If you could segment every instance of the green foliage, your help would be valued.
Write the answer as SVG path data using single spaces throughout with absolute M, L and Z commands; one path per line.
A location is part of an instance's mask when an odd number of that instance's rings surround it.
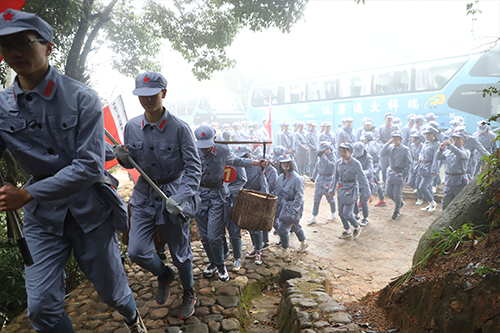
M 497 273 L 500 272 L 499 270 L 492 268 L 489 267 L 484 265 L 480 265 L 475 271 L 475 273 L 482 276 L 483 278 L 493 273 Z
M 283 32 L 290 32 L 293 25 L 302 18 L 308 0 L 274 0 L 258 1 L 236 0 L 173 0 L 165 5 L 161 2 L 146 1 L 142 9 L 135 8 L 137 1 L 125 0 L 98 1 L 94 0 L 27 0 L 23 10 L 37 14 L 55 28 L 54 35 L 55 46 L 51 64 L 61 72 L 75 79 L 87 83 L 93 64 L 87 60 L 103 46 L 109 46 L 114 52 L 111 61 L 113 68 L 125 75 L 134 77 L 144 70 L 160 71 L 160 64 L 156 61 L 162 42 L 166 39 L 171 43 L 172 49 L 178 51 L 192 66 L 193 75 L 200 80 L 209 79 L 214 72 L 233 67 L 236 62 L 227 56 L 226 48 L 231 45 L 238 32 L 246 26 L 254 32 L 273 27 Z M 0 82 L 5 83 L 5 64 L 0 64 Z
M 467 15 L 471 15 L 480 14 L 483 12 L 479 9 L 477 9 L 476 5 L 478 4 L 479 0 L 476 0 L 472 3 L 468 3 L 466 6 Z M 473 20 L 476 20 L 474 17 Z
M 491 229 L 498 227 L 500 224 L 500 189 L 493 191 L 487 191 L 491 188 L 498 187 L 498 183 L 500 179 L 500 150 L 497 150 L 489 156 L 483 156 L 482 159 L 484 162 L 483 168 L 478 177 L 478 185 L 483 193 L 488 193 L 487 201 L 490 205 L 490 209 L 487 213 L 488 217 L 491 221 Z M 483 98 L 487 95 L 491 96 L 494 95 L 500 95 L 500 91 L 495 87 L 493 86 L 483 90 Z M 500 116 L 500 114 L 496 114 L 488 119 L 488 124 L 497 120 Z M 500 141 L 500 131 L 495 139 L 495 141 Z
M 480 239 L 484 238 L 485 234 L 477 228 L 471 223 L 467 223 L 457 230 L 454 230 L 450 225 L 449 227 L 436 230 L 427 237 L 426 241 L 432 245 L 419 255 L 417 262 L 408 273 L 397 282 L 396 287 L 408 281 L 413 274 L 420 272 L 423 268 L 427 266 L 431 259 L 437 261 L 441 256 L 457 249 L 460 244 L 472 242 L 472 246 Z M 454 255 L 458 256 L 467 250 L 462 251 Z
M 13 247 L 0 248 L 0 283 L 2 287 L 0 289 L 0 322 L 8 321 L 12 319 L 26 308 L 26 293 L 24 281 L 24 266 L 22 256 L 14 240 L 8 240 L 12 243 Z

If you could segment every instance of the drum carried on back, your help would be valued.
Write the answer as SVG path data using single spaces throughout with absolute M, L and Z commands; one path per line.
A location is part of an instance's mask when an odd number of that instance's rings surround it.
M 278 199 L 277 197 L 271 194 L 245 189 L 240 189 L 237 195 L 232 211 L 232 219 L 240 229 L 271 231 L 273 226 Z

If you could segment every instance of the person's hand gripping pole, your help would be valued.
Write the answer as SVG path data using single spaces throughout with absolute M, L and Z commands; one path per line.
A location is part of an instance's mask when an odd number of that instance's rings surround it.
M 178 215 L 184 222 L 188 221 L 187 217 L 182 213 L 182 207 L 174 200 L 166 196 L 163 192 L 140 167 L 130 156 L 128 151 L 124 147 L 118 143 L 112 135 L 105 129 L 105 133 L 109 140 L 114 144 L 113 149 L 117 158 L 123 161 L 127 161 L 139 172 L 142 177 L 160 196 L 166 203 L 166 209 L 170 214 L 174 215 Z

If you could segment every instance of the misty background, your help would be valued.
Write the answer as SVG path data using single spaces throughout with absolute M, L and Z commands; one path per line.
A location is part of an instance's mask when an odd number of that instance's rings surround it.
M 479 52 L 491 48 L 500 37 L 500 0 L 481 0 L 475 6 L 483 13 L 467 16 L 466 5 L 474 0 L 460 1 L 422 1 L 388 1 L 366 0 L 366 4 L 357 4 L 351 0 L 334 1 L 314 0 L 308 3 L 302 20 L 293 27 L 291 33 L 285 35 L 273 28 L 256 33 L 246 30 L 242 31 L 227 50 L 228 56 L 236 61 L 236 67 L 215 74 L 211 80 L 198 82 L 191 73 L 191 66 L 176 52 L 171 50 L 170 43 L 165 41 L 158 60 L 162 67 L 162 73 L 168 81 L 166 102 L 188 95 L 196 95 L 207 89 L 228 89 L 240 95 L 246 108 L 249 91 L 253 83 L 276 82 L 318 76 L 358 69 L 378 67 Z M 111 53 L 102 48 L 89 59 L 93 66 L 92 84 L 102 98 L 109 102 L 121 94 L 129 119 L 143 112 L 136 96 L 131 94 L 135 84 L 133 78 L 128 78 L 109 70 Z M 135 1 L 139 9 L 143 1 Z M 168 6 L 170 1 L 158 1 Z

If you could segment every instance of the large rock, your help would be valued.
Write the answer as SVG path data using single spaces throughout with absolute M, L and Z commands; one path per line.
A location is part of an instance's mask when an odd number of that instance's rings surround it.
M 492 206 L 487 203 L 488 196 L 498 191 L 500 183 L 497 181 L 491 186 L 487 193 L 482 193 L 477 183 L 477 177 L 475 177 L 433 222 L 421 238 L 413 257 L 413 264 L 417 264 L 420 253 L 426 249 L 429 243 L 428 236 L 433 233 L 436 229 L 446 228 L 450 226 L 455 230 L 459 229 L 465 224 L 470 222 L 479 228 L 486 231 L 490 223 L 484 213 Z M 438 202 L 438 210 L 441 207 Z

